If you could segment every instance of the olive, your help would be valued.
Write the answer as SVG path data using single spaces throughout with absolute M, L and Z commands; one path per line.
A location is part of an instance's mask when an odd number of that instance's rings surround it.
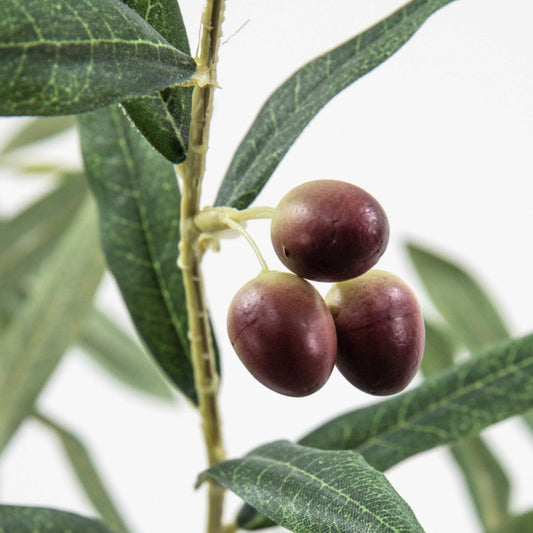
M 334 284 L 326 296 L 326 300 L 335 321 L 338 341 L 337 366 L 346 379 L 358 388 L 368 393 L 376 395 L 387 395 L 399 392 L 409 384 L 415 375 L 420 365 L 424 351 L 425 335 L 423 316 L 415 294 L 407 284 L 395 275 L 378 269 L 372 270 L 357 278 Z
M 304 278 L 319 281 L 343 281 L 361 275 L 375 265 L 386 249 L 389 235 L 389 225 L 385 212 L 377 200 L 361 188 L 347 182 L 323 179 L 308 182 L 294 188 L 283 197 L 274 211 L 271 228 L 271 235 L 273 246 L 282 263 L 293 272 Z
M 274 271 L 264 271 L 247 283 L 236 293 L 229 307 L 227 326 L 230 340 L 239 358 L 255 378 L 265 386 L 279 393 L 290 396 L 305 396 L 313 393 L 323 386 L 328 379 L 335 365 L 337 346 L 336 334 L 333 319 L 320 293 L 308 282 L 293 274 Z

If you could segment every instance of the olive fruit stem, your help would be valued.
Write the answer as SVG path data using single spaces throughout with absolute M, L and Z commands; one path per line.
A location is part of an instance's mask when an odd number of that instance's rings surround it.
M 242 221 L 254 219 L 272 219 L 275 209 L 275 208 L 267 206 L 253 206 L 243 210 L 238 210 L 234 216 L 233 219 L 238 221 Z
M 221 232 L 229 227 L 239 233 L 245 238 L 252 248 L 258 259 L 261 266 L 262 270 L 266 271 L 270 270 L 256 242 L 239 222 L 254 219 L 267 218 L 271 218 L 274 212 L 274 208 L 263 206 L 255 206 L 244 210 L 239 210 L 229 207 L 208 207 L 201 210 L 194 218 L 194 224 L 197 230 L 207 237 L 214 237 L 218 240 L 216 234 Z
M 267 206 L 255 206 L 242 210 L 238 210 L 234 208 L 224 206 L 222 207 L 207 207 L 201 210 L 194 218 L 194 222 L 199 231 L 203 233 L 216 233 L 225 230 L 227 226 L 226 219 L 230 219 L 237 222 L 241 222 L 254 219 L 272 219 L 275 209 Z
M 262 271 L 268 271 L 269 269 L 267 264 L 257 244 L 251 236 L 239 223 L 228 217 L 223 218 L 223 220 L 226 225 L 231 228 L 238 232 L 245 238 L 252 248 L 261 266 Z
M 225 0 L 206 0 L 201 22 L 202 28 L 196 69 L 202 73 L 202 83 L 196 82 L 192 97 L 192 109 L 187 160 L 175 168 L 182 179 L 182 193 L 180 223 L 181 237 L 179 248 L 180 254 L 178 264 L 182 270 L 187 308 L 191 356 L 206 451 L 209 467 L 225 459 L 225 454 L 217 396 L 219 381 L 200 264 L 202 253 L 198 244 L 199 234 L 194 223 L 194 217 L 198 214 L 202 180 L 205 172 L 210 120 L 212 116 L 214 93 L 217 86 L 216 71 L 225 4 Z M 208 489 L 207 533 L 222 533 L 222 521 L 224 497 L 224 487 L 211 480 Z

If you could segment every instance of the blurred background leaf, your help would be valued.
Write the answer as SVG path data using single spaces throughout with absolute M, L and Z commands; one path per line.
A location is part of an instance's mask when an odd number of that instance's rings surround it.
M 133 390 L 150 396 L 155 399 L 174 402 L 176 398 L 164 378 L 138 343 L 127 332 L 104 313 L 93 307 L 75 343 L 101 367 L 101 368 L 120 383 L 128 386 Z M 27 297 L 24 290 L 15 289 L 0 293 L 0 316 L 3 321 L 3 327 L 7 326 Z
M 0 291 L 13 287 L 29 273 L 36 270 L 48 255 L 60 237 L 72 222 L 83 201 L 87 196 L 87 186 L 80 175 L 68 176 L 49 192 L 11 219 L 6 221 L 0 228 Z
M 34 418 L 51 430 L 60 441 L 66 456 L 86 495 L 104 521 L 118 533 L 129 533 L 129 529 L 111 497 L 94 462 L 84 444 L 71 432 L 40 412 L 33 412 Z
M 71 226 L 60 239 L 47 259 L 27 299 L 13 318 L 0 339 L 0 449 L 3 449 L 22 421 L 32 412 L 34 403 L 65 352 L 77 336 L 92 306 L 92 301 L 104 271 L 104 264 L 100 249 L 96 220 L 96 209 L 91 199 L 87 199 L 75 218 Z
M 123 383 L 138 391 L 162 400 L 171 401 L 175 400 L 175 396 L 158 370 L 138 343 L 109 317 L 105 314 L 97 310 L 93 310 L 89 316 L 78 341 L 81 348 L 89 354 L 112 375 Z
M 55 117 L 45 117 L 33 118 L 27 122 L 24 126 L 13 135 L 0 151 L 0 156 L 5 155 L 11 152 L 34 145 L 35 144 L 49 139 L 66 132 L 74 128 L 76 124 L 76 118 L 73 116 L 59 116 Z
M 531 533 L 533 530 L 533 511 L 530 511 L 513 518 L 507 523 L 502 527 L 493 533 Z
M 474 436 L 457 442 L 449 448 L 463 476 L 484 531 L 494 531 L 503 526 L 510 519 L 510 511 L 509 507 L 511 486 L 505 470 L 481 436 Z M 423 375 L 428 378 L 449 370 L 453 367 L 457 345 L 454 341 L 450 332 L 441 327 L 434 326 L 426 321 L 426 342 L 422 368 Z
M 464 268 L 437 254 L 412 243 L 406 245 L 409 256 L 433 303 L 452 329 L 453 333 L 461 340 L 470 351 L 476 351 L 485 346 L 506 339 L 510 337 L 508 329 L 487 292 Z

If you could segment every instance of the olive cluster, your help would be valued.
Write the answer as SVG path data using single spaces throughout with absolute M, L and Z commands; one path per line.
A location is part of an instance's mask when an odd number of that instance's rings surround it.
M 371 394 L 386 395 L 398 392 L 407 386 L 417 372 L 423 353 L 425 336 L 422 314 L 415 295 L 406 283 L 391 273 L 379 270 L 370 270 L 384 253 L 389 238 L 389 224 L 383 208 L 373 197 L 360 188 L 346 182 L 331 180 L 315 180 L 296 187 L 283 197 L 273 214 L 271 232 L 273 246 L 282 263 L 295 274 L 265 270 L 239 290 L 230 305 L 227 322 L 229 337 L 236 352 L 246 367 L 258 381 L 275 391 L 290 396 L 306 396 L 316 391 L 325 384 L 336 364 L 342 374 L 356 387 Z M 317 290 L 304 278 L 334 283 L 324 300 Z

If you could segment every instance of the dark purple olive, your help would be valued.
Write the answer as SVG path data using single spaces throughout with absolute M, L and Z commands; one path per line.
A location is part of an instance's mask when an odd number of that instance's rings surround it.
M 318 281 L 342 281 L 361 275 L 375 265 L 385 250 L 389 236 L 389 225 L 385 212 L 376 199 L 362 189 L 350 183 L 333 180 L 315 180 L 303 184 L 294 188 L 283 197 L 274 212 L 271 228 L 272 243 L 278 256 L 285 266 L 298 275 L 305 278 Z
M 368 393 L 376 395 L 387 395 L 399 392 L 409 384 L 419 368 L 423 355 L 425 339 L 424 321 L 419 304 L 414 293 L 406 283 L 393 274 L 379 270 L 372 270 L 358 278 L 335 284 L 327 294 L 326 301 L 334 318 L 337 332 L 338 343 L 337 366 L 343 375 L 356 387 Z
M 323 386 L 328 379 L 335 364 L 337 349 L 335 326 L 331 315 L 322 297 L 310 283 L 293 274 L 271 271 L 265 271 L 244 285 L 236 294 L 229 308 L 227 323 L 229 338 L 240 359 L 253 376 L 265 386 L 279 393 L 290 396 L 305 396 L 313 393 Z

